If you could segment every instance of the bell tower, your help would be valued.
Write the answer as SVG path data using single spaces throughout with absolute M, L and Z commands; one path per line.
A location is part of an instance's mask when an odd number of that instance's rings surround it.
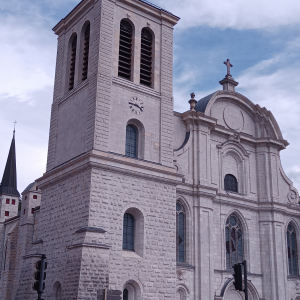
M 172 87 L 173 71 L 173 27 L 180 18 L 145 1 L 137 0 L 128 1 L 122 0 L 116 1 L 102 0 L 104 1 L 86 0 L 80 3 L 69 15 L 55 26 L 53 30 L 58 36 L 58 45 L 55 86 L 51 120 L 47 171 L 75 158 L 93 149 L 101 151 L 125 155 L 126 127 L 128 123 L 134 124 L 138 130 L 138 158 L 172 167 L 172 125 L 173 103 Z M 142 109 L 135 110 L 141 103 Z
M 129 298 L 144 293 L 150 298 L 159 299 L 175 298 L 176 275 L 176 259 L 175 238 L 170 228 L 174 228 L 176 221 L 174 213 L 176 198 L 176 185 L 182 180 L 173 165 L 173 97 L 172 92 L 173 66 L 173 28 L 180 18 L 144 0 L 84 0 L 52 29 L 58 36 L 58 48 L 49 140 L 47 172 L 36 182 L 42 193 L 37 239 L 44 242 L 35 245 L 34 253 L 45 253 L 52 269 L 47 275 L 47 280 L 62 288 L 62 299 L 96 299 L 103 288 L 129 292 Z M 126 248 L 124 223 L 125 216 L 134 224 L 130 250 Z M 160 274 L 168 274 L 162 286 Z M 163 220 L 164 226 L 158 226 L 155 220 Z M 146 282 L 155 282 L 151 288 Z M 164 293 L 167 284 L 169 293 Z M 20 289 L 18 298 L 23 296 Z

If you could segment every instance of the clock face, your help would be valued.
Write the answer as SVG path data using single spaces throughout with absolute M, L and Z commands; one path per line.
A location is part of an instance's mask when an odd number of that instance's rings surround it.
M 133 96 L 135 97 L 131 97 L 128 103 L 129 105 L 130 110 L 135 114 L 141 114 L 143 112 L 144 108 L 143 102 L 137 97 Z

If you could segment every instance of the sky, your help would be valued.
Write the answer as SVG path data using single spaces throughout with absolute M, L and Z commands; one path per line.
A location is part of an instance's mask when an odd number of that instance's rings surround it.
M 228 57 L 233 65 L 232 75 L 239 84 L 236 91 L 244 95 L 256 104 L 265 107 L 273 113 L 280 127 L 284 137 L 290 144 L 281 154 L 282 165 L 288 177 L 294 182 L 294 186 L 300 190 L 300 48 L 300 0 L 152 0 L 151 2 L 173 13 L 181 18 L 174 31 L 174 110 L 183 112 L 189 109 L 190 92 L 195 92 L 197 100 L 222 88 L 218 83 L 226 73 L 226 67 L 222 64 Z M 46 169 L 47 152 L 55 67 L 57 39 L 51 29 L 77 5 L 80 0 L 0 0 L 0 34 L 1 38 L 0 57 L 1 70 L 0 75 L 0 178 L 4 169 L 12 136 L 14 121 L 17 120 L 16 133 L 17 166 L 18 172 L 18 188 L 21 193 L 29 183 L 42 176 Z

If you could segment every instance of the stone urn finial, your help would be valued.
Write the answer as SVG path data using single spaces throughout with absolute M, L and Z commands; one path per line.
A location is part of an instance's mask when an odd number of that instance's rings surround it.
M 195 107 L 197 102 L 198 101 L 193 98 L 195 98 L 195 94 L 193 91 L 190 95 L 191 97 L 190 101 L 189 99 L 190 109 L 191 111 L 195 111 Z

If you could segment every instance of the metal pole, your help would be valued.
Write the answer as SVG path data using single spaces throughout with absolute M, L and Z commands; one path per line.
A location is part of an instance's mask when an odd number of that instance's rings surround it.
M 40 277 L 38 293 L 38 300 L 44 300 L 41 298 L 43 291 L 43 285 L 44 279 L 45 265 L 46 255 L 44 254 L 42 254 L 41 264 Z
M 243 261 L 244 269 L 244 288 L 245 296 L 245 300 L 248 300 L 248 289 L 247 274 L 247 264 L 246 260 Z

